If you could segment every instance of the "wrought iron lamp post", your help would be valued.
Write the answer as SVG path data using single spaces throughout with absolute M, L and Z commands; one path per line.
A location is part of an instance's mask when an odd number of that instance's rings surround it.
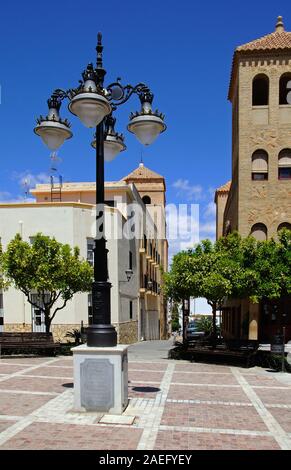
M 103 49 L 101 33 L 98 32 L 96 68 L 90 63 L 84 72 L 78 88 L 66 90 L 58 89 L 54 91 L 48 102 L 49 111 L 46 117 L 40 116 L 34 131 L 52 151 L 56 151 L 66 140 L 72 137 L 69 121 L 61 119 L 59 112 L 62 101 L 67 98 L 69 102 L 68 107 L 71 113 L 79 117 L 83 124 L 89 128 L 96 128 L 95 140 L 92 144 L 96 149 L 96 220 L 100 233 L 96 233 L 94 252 L 94 281 L 92 287 L 92 323 L 87 329 L 87 346 L 92 347 L 112 347 L 117 345 L 117 334 L 115 329 L 111 324 L 111 316 L 110 293 L 111 285 L 108 279 L 108 251 L 106 247 L 104 205 L 104 160 L 111 161 L 121 151 L 126 149 L 123 135 L 116 132 L 114 127 L 116 121 L 112 114 L 117 107 L 128 101 L 131 96 L 135 94 L 139 97 L 141 104 L 141 110 L 130 115 L 130 121 L 127 127 L 130 132 L 134 133 L 139 141 L 144 145 L 150 145 L 166 127 L 163 114 L 152 110 L 153 95 L 148 87 L 141 82 L 135 86 L 121 84 L 119 79 L 115 82 L 105 87 L 104 80 L 106 72 L 103 66 L 102 53 Z

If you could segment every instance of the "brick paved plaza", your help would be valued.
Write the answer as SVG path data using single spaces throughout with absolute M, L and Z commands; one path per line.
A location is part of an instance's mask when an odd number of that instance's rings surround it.
M 129 354 L 129 387 L 130 403 L 124 415 L 134 417 L 133 424 L 120 424 L 115 420 L 114 424 L 99 423 L 102 416 L 95 413 L 76 413 L 72 411 L 73 395 L 73 370 L 71 357 L 53 358 L 35 358 L 1 357 L 0 362 L 0 449 L 93 449 L 116 450 L 134 449 L 145 450 L 246 449 L 291 449 L 291 375 L 268 372 L 259 368 L 251 369 L 168 360 L 162 354 L 154 356 L 144 351 L 143 355 Z M 154 348 L 155 342 L 147 347 Z

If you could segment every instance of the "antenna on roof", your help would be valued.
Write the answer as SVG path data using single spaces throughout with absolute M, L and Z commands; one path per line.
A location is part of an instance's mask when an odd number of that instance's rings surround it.
M 29 185 L 30 187 L 29 180 L 30 179 L 27 178 L 23 179 L 22 184 L 22 185 L 24 189 L 24 201 L 26 201 L 28 196 L 29 190 Z

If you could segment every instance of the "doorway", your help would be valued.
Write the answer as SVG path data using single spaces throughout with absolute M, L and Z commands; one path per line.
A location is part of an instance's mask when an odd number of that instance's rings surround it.
M 41 333 L 46 332 L 45 317 L 44 311 L 42 309 L 44 305 L 37 294 L 32 294 L 31 297 L 31 301 L 36 305 L 31 305 L 32 319 L 32 331 L 37 333 Z

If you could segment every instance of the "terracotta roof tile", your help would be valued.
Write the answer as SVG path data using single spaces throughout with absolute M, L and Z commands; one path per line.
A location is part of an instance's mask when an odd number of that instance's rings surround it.
M 236 51 L 240 52 L 241 51 L 260 51 L 264 50 L 265 51 L 281 49 L 282 50 L 287 49 L 291 49 L 291 32 L 281 31 L 276 31 L 272 33 L 242 45 L 236 48 Z
M 231 180 L 229 181 L 220 187 L 216 190 L 216 193 L 226 193 L 230 191 L 231 184 Z
M 124 181 L 132 180 L 151 179 L 160 180 L 164 180 L 163 176 L 153 171 L 146 167 L 145 167 L 143 163 L 140 163 L 139 167 L 137 168 L 132 172 L 126 176 L 121 179 Z
M 269 34 L 242 45 L 238 46 L 235 50 L 233 58 L 231 75 L 228 98 L 230 101 L 232 98 L 232 92 L 239 61 L 239 57 L 244 54 L 261 53 L 267 53 L 271 51 L 286 53 L 286 51 L 291 51 L 291 32 L 285 31 L 282 17 L 280 15 L 277 20 L 276 27 L 275 31 Z

